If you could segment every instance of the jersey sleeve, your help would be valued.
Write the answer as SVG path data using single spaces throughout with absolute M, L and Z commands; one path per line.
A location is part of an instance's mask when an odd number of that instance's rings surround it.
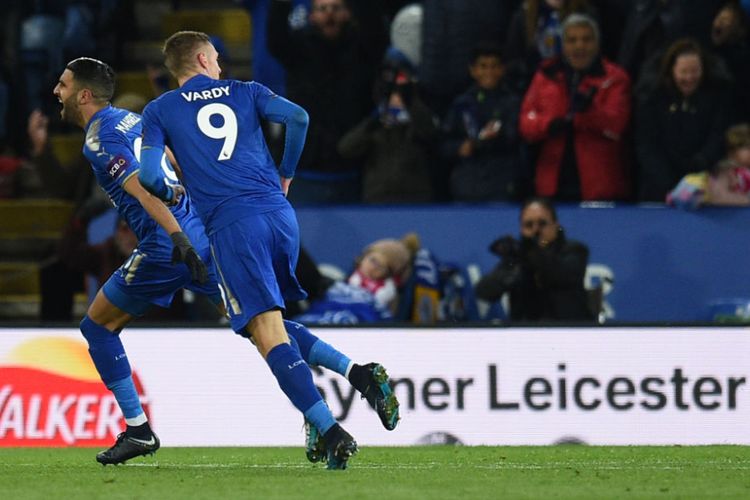
M 153 101 L 144 108 L 142 119 L 143 141 L 143 147 L 164 147 L 166 139 L 164 129 L 159 118 L 158 103 L 159 102 Z
M 142 125 L 143 137 L 143 146 L 141 154 L 142 164 L 138 179 L 144 188 L 164 201 L 172 199 L 172 189 L 165 183 L 161 168 L 161 161 L 164 154 L 165 141 L 166 137 L 164 129 L 159 118 L 158 101 L 153 101 L 144 108 Z
M 266 87 L 256 82 L 249 82 L 248 86 L 256 109 L 261 117 L 272 122 L 282 123 L 286 126 L 285 131 L 284 151 L 279 166 L 279 172 L 282 177 L 289 178 L 293 177 L 304 147 L 309 120 L 307 112 L 300 106 L 274 93 Z
M 140 164 L 134 156 L 130 145 L 126 143 L 124 137 L 113 134 L 108 134 L 99 138 L 96 150 L 92 149 L 88 143 L 84 149 L 84 154 L 95 170 L 105 173 L 109 177 L 122 187 L 126 180 L 139 171 Z

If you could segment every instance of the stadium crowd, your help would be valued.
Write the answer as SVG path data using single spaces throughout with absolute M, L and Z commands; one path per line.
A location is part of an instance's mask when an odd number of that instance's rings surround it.
M 252 77 L 305 108 L 311 117 L 307 140 L 289 197 L 292 204 L 395 204 L 504 201 L 519 204 L 533 196 L 560 202 L 599 201 L 658 202 L 693 208 L 703 204 L 750 205 L 750 62 L 750 0 L 236 0 L 253 18 Z M 125 42 L 138 38 L 133 0 L 8 1 L 2 23 L 0 81 L 0 198 L 48 197 L 68 199 L 77 206 L 77 219 L 89 219 L 97 197 L 86 165 L 59 169 L 46 141 L 47 133 L 66 131 L 51 91 L 64 62 L 79 56 L 97 57 L 117 67 L 126 64 Z M 270 126 L 266 132 L 273 153 L 282 150 L 283 134 Z M 158 70 L 151 72 L 155 89 L 168 87 Z M 174 10 L 191 2 L 171 1 Z

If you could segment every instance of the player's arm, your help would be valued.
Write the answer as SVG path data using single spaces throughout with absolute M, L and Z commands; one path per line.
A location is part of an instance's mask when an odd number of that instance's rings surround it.
M 138 179 L 141 186 L 150 193 L 166 203 L 175 204 L 180 194 L 178 189 L 166 182 L 161 166 L 162 158 L 165 153 L 165 136 L 159 120 L 156 102 L 151 102 L 145 108 L 142 116 L 143 124 L 143 140 L 140 158 L 140 169 L 138 175 Z
M 141 152 L 141 166 L 138 175 L 139 186 L 162 201 L 170 205 L 178 203 L 181 190 L 178 186 L 169 185 L 165 180 L 161 165 L 162 158 L 165 153 L 164 146 L 143 146 Z
M 161 200 L 153 196 L 140 184 L 138 175 L 134 173 L 122 182 L 122 186 L 125 191 L 136 199 L 151 217 L 156 222 L 169 234 L 173 244 L 172 263 L 184 262 L 190 271 L 192 279 L 200 283 L 205 283 L 209 277 L 206 267 L 193 247 L 188 237 L 182 230 L 179 224 L 170 210 Z
M 274 95 L 260 102 L 260 108 L 261 116 L 270 121 L 285 124 L 285 143 L 283 155 L 279 167 L 282 190 L 286 196 L 304 147 L 309 120 L 307 112 L 301 107 L 282 97 Z

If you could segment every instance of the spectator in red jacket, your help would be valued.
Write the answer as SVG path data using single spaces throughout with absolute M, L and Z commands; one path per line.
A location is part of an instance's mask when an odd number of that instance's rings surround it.
M 627 199 L 630 195 L 629 171 L 626 160 L 624 136 L 630 119 L 630 81 L 626 71 L 600 56 L 598 24 L 586 14 L 572 14 L 563 21 L 563 38 L 562 57 L 551 59 L 543 63 L 535 75 L 523 101 L 519 125 L 522 138 L 538 146 L 535 176 L 536 195 L 565 201 Z

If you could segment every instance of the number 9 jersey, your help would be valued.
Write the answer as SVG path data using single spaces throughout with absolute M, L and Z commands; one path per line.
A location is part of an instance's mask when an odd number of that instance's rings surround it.
M 162 95 L 148 105 L 143 114 L 143 148 L 168 146 L 174 154 L 182 172 L 182 180 L 188 190 L 194 207 L 203 221 L 208 235 L 246 215 L 265 213 L 289 205 L 280 188 L 279 172 L 268 150 L 261 127 L 267 102 L 273 99 L 282 99 L 260 83 L 231 80 L 215 80 L 203 75 L 196 75 L 179 88 Z

